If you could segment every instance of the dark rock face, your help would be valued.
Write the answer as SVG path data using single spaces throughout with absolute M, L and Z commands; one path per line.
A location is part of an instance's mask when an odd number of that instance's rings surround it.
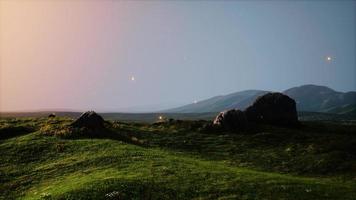
M 245 113 L 240 110 L 233 109 L 233 110 L 224 111 L 219 113 L 212 124 L 223 127 L 224 129 L 233 130 L 241 130 L 247 127 L 247 119 L 245 115 Z
M 254 103 L 245 110 L 245 113 L 248 121 L 260 123 L 264 123 L 268 124 L 286 126 L 295 126 L 299 124 L 298 119 L 296 108 L 296 102 L 288 96 L 281 93 L 269 93 L 262 96 L 258 97 Z
M 99 115 L 93 111 L 88 111 L 84 113 L 78 118 L 78 119 L 71 124 L 73 127 L 82 128 L 87 128 L 93 130 L 103 129 L 104 127 L 105 120 Z
M 264 95 L 257 98 L 255 102 L 244 111 L 237 110 L 235 109 L 222 112 L 218 114 L 213 123 L 214 126 L 221 127 L 228 130 L 242 130 L 247 127 L 250 122 L 257 123 L 262 123 L 281 126 L 294 127 L 300 124 L 299 123 L 296 108 L 296 104 L 294 100 L 287 96 L 281 93 L 268 93 Z

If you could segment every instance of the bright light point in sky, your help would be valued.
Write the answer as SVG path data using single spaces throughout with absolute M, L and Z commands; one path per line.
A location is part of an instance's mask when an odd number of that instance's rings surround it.
M 331 61 L 333 59 L 329 56 L 327 56 L 326 59 L 327 61 Z
M 196 100 L 195 99 L 193 103 L 196 104 L 199 102 Z
M 131 76 L 131 81 L 135 81 L 135 77 L 133 76 Z

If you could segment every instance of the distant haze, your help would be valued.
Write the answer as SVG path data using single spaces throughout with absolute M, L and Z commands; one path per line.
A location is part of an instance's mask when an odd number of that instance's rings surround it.
M 282 91 L 288 88 L 305 84 L 325 85 L 339 91 L 356 90 L 356 37 L 356 1 L 181 1 L 136 1 L 52 0 L 0 0 L 0 111 L 24 111 L 60 109 L 66 110 L 129 111 L 144 111 L 165 109 L 197 101 L 221 94 L 225 94 L 248 89 Z

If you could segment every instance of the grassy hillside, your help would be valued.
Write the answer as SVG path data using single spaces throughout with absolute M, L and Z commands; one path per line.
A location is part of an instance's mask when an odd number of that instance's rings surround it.
M 347 105 L 336 107 L 329 110 L 327 110 L 327 112 L 332 113 L 348 114 L 351 115 L 356 116 L 356 104 L 347 104 Z
M 111 122 L 109 126 L 113 135 L 100 138 L 81 137 L 64 139 L 60 137 L 43 135 L 43 127 L 49 128 L 70 123 L 72 119 L 60 118 L 49 121 L 45 118 L 24 118 L 20 119 L 0 119 L 0 152 L 0 199 L 331 199 L 356 199 L 356 124 L 305 122 L 300 129 L 288 129 L 265 126 L 255 127 L 247 132 L 234 133 L 204 130 L 205 121 L 176 121 L 154 124 Z M 128 143 L 117 139 L 116 135 L 131 139 Z

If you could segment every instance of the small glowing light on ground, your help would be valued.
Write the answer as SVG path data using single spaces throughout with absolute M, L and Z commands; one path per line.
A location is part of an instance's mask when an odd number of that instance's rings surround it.
M 162 120 L 163 118 L 163 116 L 159 116 L 159 120 Z
M 135 81 L 135 77 L 133 76 L 131 76 L 131 81 Z

